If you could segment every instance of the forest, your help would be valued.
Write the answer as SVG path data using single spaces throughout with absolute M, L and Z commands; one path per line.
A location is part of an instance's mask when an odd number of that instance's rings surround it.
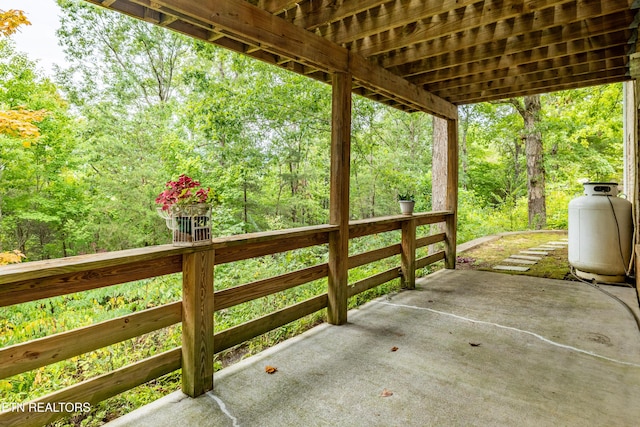
M 58 35 L 69 65 L 48 77 L 28 55 L 17 50 L 8 32 L 0 33 L 0 264 L 49 259 L 170 243 L 171 235 L 156 211 L 155 200 L 166 182 L 186 173 L 210 189 L 217 202 L 214 208 L 214 236 L 221 236 L 328 223 L 331 90 L 329 86 L 158 27 L 97 8 L 77 0 L 57 0 L 64 12 Z M 622 181 L 623 128 L 621 83 L 532 96 L 539 105 L 534 129 L 526 129 L 522 111 L 528 103 L 523 99 L 459 106 L 459 183 L 458 242 L 495 233 L 533 228 L 567 229 L 567 203 L 582 192 L 582 181 Z M 416 195 L 416 211 L 431 211 L 433 118 L 423 113 L 406 113 L 353 95 L 350 211 L 352 220 L 398 214 L 397 196 L 403 192 Z M 1 309 L 0 347 L 175 299 L 180 295 L 173 276 Z M 177 329 L 93 354 L 0 382 L 0 395 L 14 402 L 30 399 L 68 383 L 119 366 L 131 355 L 169 346 L 180 336 Z M 273 274 L 293 264 L 308 265 L 327 256 L 321 251 L 302 252 L 216 272 L 216 286 L 228 286 L 257 270 Z M 527 134 L 539 134 L 544 185 L 544 220 L 532 224 L 528 204 Z M 111 404 L 125 411 L 174 386 L 177 379 L 169 378 Z M 110 418 L 108 406 L 101 406 L 89 417 L 56 425 L 97 425 Z M 250 309 L 216 316 L 216 329 L 239 323 Z M 255 304 L 274 306 L 305 295 L 318 294 L 320 283 L 292 295 Z M 285 332 L 277 332 L 257 348 L 305 327 L 298 325 Z M 314 318 L 307 320 L 307 327 L 322 319 Z

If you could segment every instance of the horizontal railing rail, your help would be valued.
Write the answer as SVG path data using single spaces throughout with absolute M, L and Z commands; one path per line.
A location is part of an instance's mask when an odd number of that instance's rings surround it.
M 340 230 L 335 224 L 317 226 L 217 238 L 209 245 L 190 247 L 160 246 L 11 265 L 0 268 L 0 307 L 18 304 L 176 273 L 182 273 L 183 296 L 181 300 L 80 328 L 9 346 L 0 349 L 0 380 L 65 360 L 182 322 L 182 345 L 162 353 L 76 384 L 35 400 L 31 404 L 58 402 L 86 402 L 94 404 L 153 379 L 182 368 L 183 390 L 192 396 L 207 387 L 208 376 L 212 376 L 213 354 L 226 350 L 296 320 L 327 308 L 329 301 L 328 294 L 324 293 L 213 334 L 212 313 L 328 277 L 330 264 L 324 263 L 220 290 L 213 291 L 214 266 L 329 243 L 330 234 Z M 411 288 L 415 282 L 415 270 L 451 256 L 443 250 L 416 260 L 416 249 L 441 242 L 447 243 L 447 232 L 416 238 L 416 227 L 449 221 L 455 214 L 442 211 L 352 221 L 349 225 L 349 239 L 398 230 L 402 232 L 401 243 L 348 256 L 348 269 L 353 269 L 394 256 L 401 255 L 401 265 L 349 284 L 346 293 L 348 298 L 400 277 L 405 286 Z M 33 412 L 28 404 L 23 412 L 19 407 L 0 413 L 0 425 L 42 425 L 62 416 L 64 412 Z M 445 247 L 456 247 L 449 242 Z

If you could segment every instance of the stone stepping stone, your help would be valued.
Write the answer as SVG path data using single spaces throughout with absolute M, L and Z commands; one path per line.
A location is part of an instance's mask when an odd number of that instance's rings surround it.
M 511 255 L 510 258 L 527 260 L 534 261 L 538 261 L 542 259 L 542 257 L 537 256 L 523 255 L 519 255 L 515 254 L 517 255 Z
M 560 247 L 545 247 L 539 246 L 541 247 L 529 248 L 530 251 L 546 251 L 558 249 Z
M 548 252 L 544 251 L 524 250 L 526 251 L 520 251 L 521 254 L 530 255 L 548 255 Z
M 522 272 L 530 270 L 529 269 L 529 267 L 520 266 L 508 265 L 498 265 L 493 267 L 493 269 L 497 270 L 510 271 L 518 271 Z
M 551 245 L 567 245 L 569 244 L 568 241 L 553 241 L 548 243 Z
M 505 259 L 501 262 L 513 263 L 518 264 L 529 265 L 533 265 L 537 263 L 537 261 L 533 260 L 520 259 L 511 257 L 506 259 Z

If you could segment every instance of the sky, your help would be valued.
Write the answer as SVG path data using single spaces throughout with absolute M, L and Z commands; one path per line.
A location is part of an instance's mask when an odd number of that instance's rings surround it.
M 20 27 L 19 32 L 11 36 L 16 45 L 17 50 L 26 53 L 30 59 L 38 62 L 38 68 L 42 69 L 48 76 L 53 76 L 52 64 L 65 65 L 63 49 L 58 45 L 57 38 L 55 33 L 59 26 L 59 16 L 61 12 L 55 0 L 0 0 L 0 10 L 18 9 L 24 11 L 32 25 Z

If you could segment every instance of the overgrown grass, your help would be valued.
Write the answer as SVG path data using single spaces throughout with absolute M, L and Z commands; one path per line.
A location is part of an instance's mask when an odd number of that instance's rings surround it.
M 467 251 L 459 256 L 458 268 L 493 271 L 493 266 L 503 264 L 503 260 L 511 255 L 516 254 L 520 251 L 532 248 L 565 238 L 567 234 L 555 233 L 535 232 L 537 233 L 526 233 L 504 236 L 498 239 Z M 566 278 L 570 271 L 568 260 L 568 247 L 564 246 L 557 249 L 548 251 L 548 255 L 544 256 L 534 265 L 526 265 L 531 268 L 527 272 L 507 271 L 501 271 L 501 273 L 530 276 L 562 280 Z

